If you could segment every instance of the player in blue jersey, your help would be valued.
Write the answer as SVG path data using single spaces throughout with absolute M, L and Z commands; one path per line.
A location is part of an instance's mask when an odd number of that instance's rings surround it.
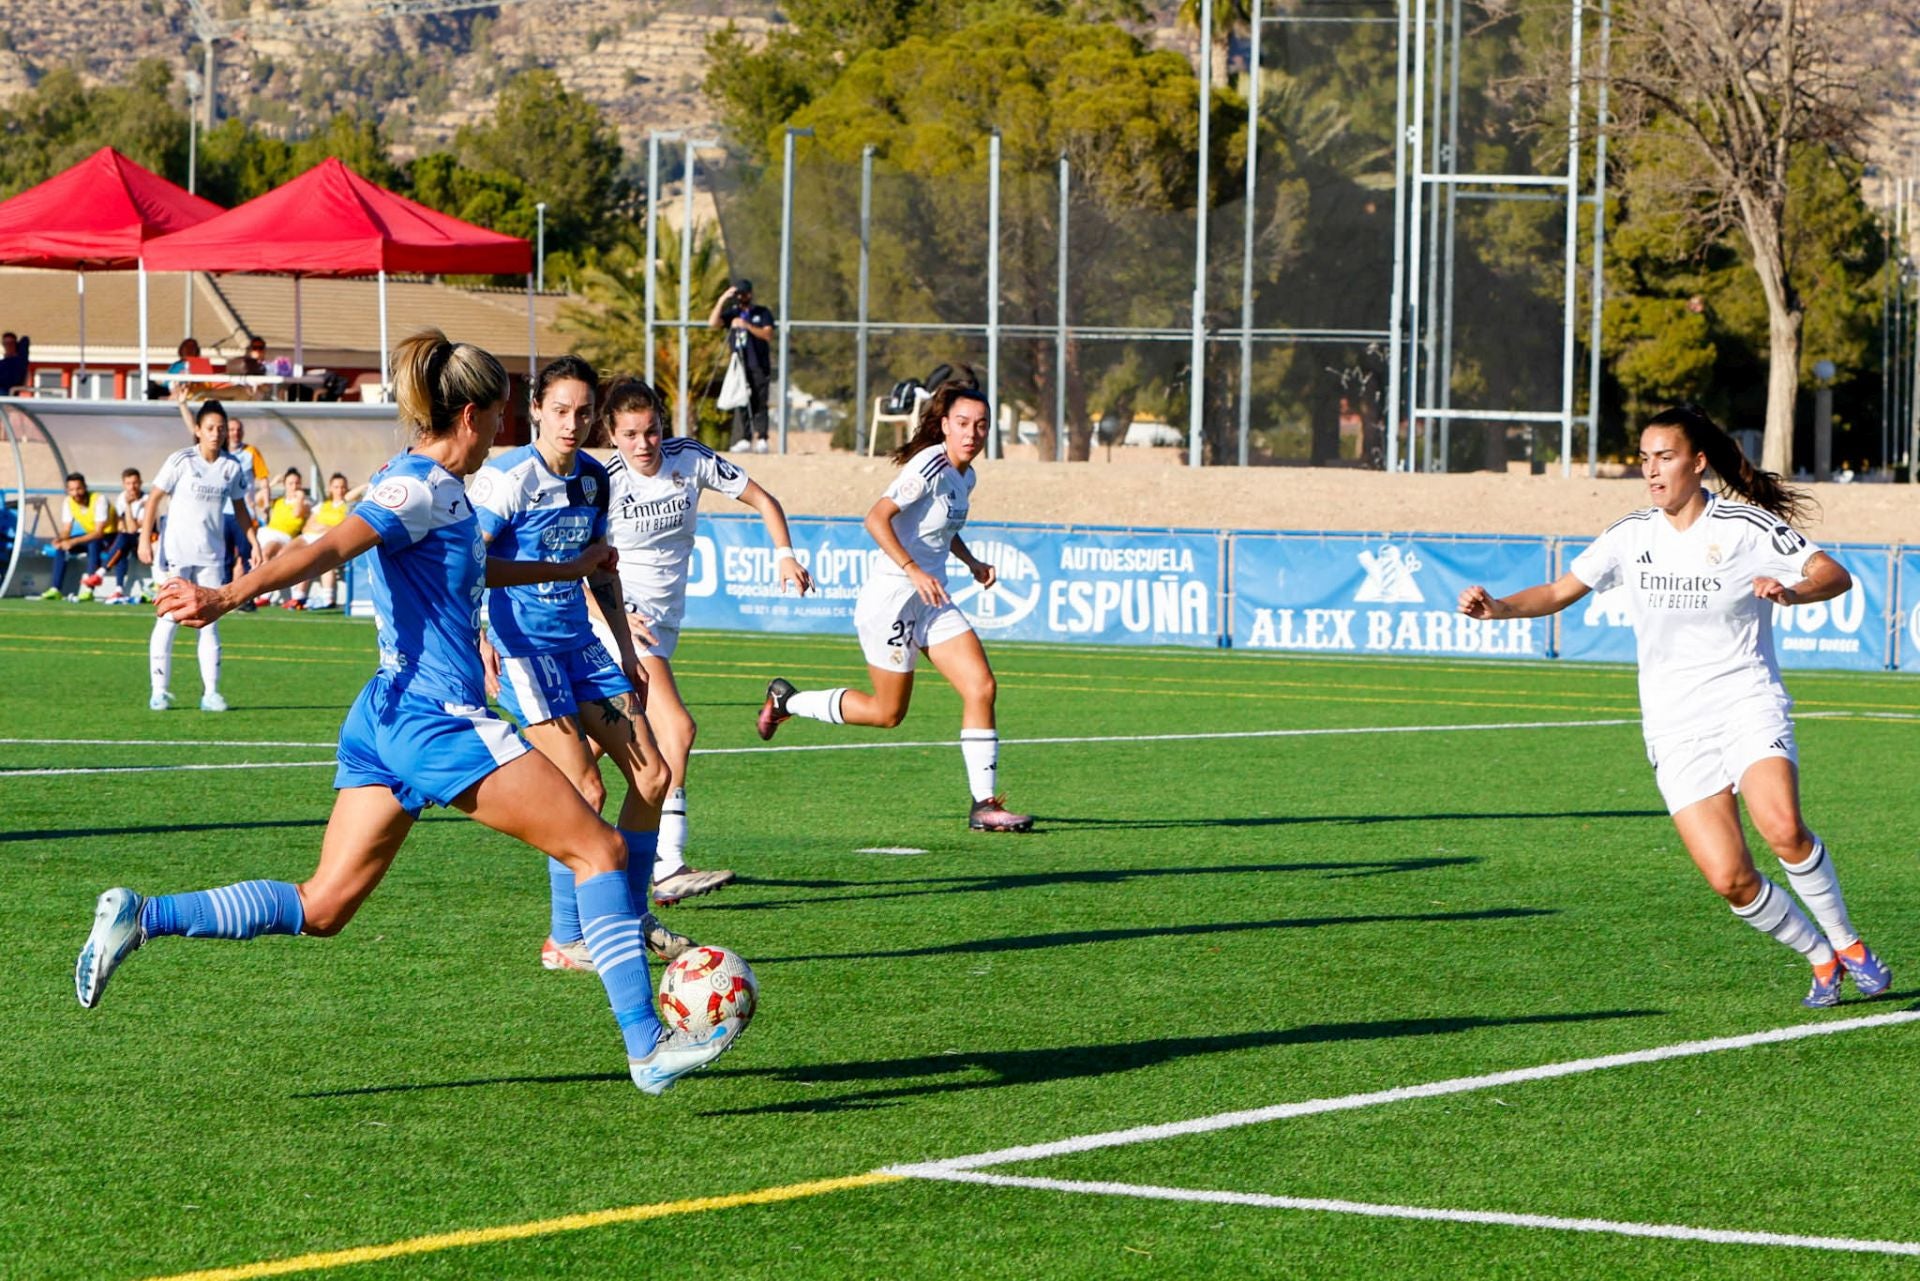
M 485 707 L 484 676 L 477 646 L 482 587 L 582 578 L 611 564 L 611 549 L 593 548 L 560 563 L 489 559 L 462 478 L 478 471 L 500 426 L 509 380 L 496 358 L 482 350 L 429 331 L 411 337 L 395 351 L 396 401 L 416 443 L 376 472 L 366 499 L 318 543 L 299 545 L 223 588 L 173 580 L 156 601 L 161 616 L 198 628 L 261 593 L 301 581 L 370 550 L 381 665 L 346 717 L 337 749 L 336 798 L 315 872 L 302 884 L 260 880 L 204 891 L 147 898 L 121 887 L 99 896 L 93 927 L 75 965 L 76 998 L 93 1008 L 118 965 L 149 939 L 165 936 L 250 938 L 269 933 L 332 936 L 345 927 L 385 874 L 422 809 L 431 804 L 451 806 L 562 861 L 573 871 L 585 938 L 623 1034 L 632 1078 L 647 1093 L 658 1093 L 727 1049 L 741 1027 L 737 1020 L 699 1038 L 664 1030 L 656 1017 L 641 920 L 628 886 L 621 837 L 585 804 L 560 772 Z
M 618 817 L 636 906 L 645 904 L 669 773 L 627 674 L 636 664 L 629 636 L 616 636 L 617 652 L 609 652 L 591 629 L 585 593 L 578 582 L 564 581 L 492 589 L 487 597 L 491 642 L 483 642 L 482 655 L 501 703 L 520 723 L 529 741 L 564 773 L 597 813 L 606 797 L 594 746 L 612 759 L 628 784 Z M 489 462 L 473 480 L 471 492 L 482 534 L 495 556 L 518 561 L 565 561 L 606 540 L 609 491 L 607 470 L 582 449 L 593 428 L 597 376 L 585 360 L 570 355 L 547 364 L 535 381 L 532 404 L 536 439 Z M 548 970 L 592 968 L 575 905 L 572 873 L 555 860 L 550 865 L 551 929 L 540 956 Z M 618 582 L 609 569 L 586 580 L 604 612 L 620 613 Z M 662 930 L 650 934 L 669 960 L 688 945 L 685 939 Z M 721 872 L 706 889 L 733 879 Z

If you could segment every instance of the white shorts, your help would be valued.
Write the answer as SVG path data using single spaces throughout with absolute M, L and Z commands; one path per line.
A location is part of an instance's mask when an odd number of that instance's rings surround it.
M 227 581 L 225 566 L 189 565 L 173 566 L 156 557 L 154 568 L 154 579 L 156 588 L 176 578 L 188 580 L 201 587 L 216 588 L 224 585 Z
M 913 672 L 919 651 L 974 630 L 963 612 L 950 601 L 932 607 L 924 603 L 909 580 L 889 574 L 869 577 L 862 587 L 855 605 L 854 620 L 863 653 L 869 665 L 887 671 Z
M 1698 737 L 1666 740 L 1648 746 L 1649 760 L 1654 766 L 1657 783 L 1671 815 L 1731 787 L 1737 792 L 1740 778 L 1757 762 L 1777 756 L 1797 766 L 1797 749 L 1792 722 L 1785 714 L 1723 728 Z
M 261 525 L 256 532 L 262 548 L 277 547 L 285 547 L 291 545 L 297 536 L 267 525 Z
M 320 527 L 307 527 L 300 536 L 300 540 L 305 543 L 311 544 L 319 541 L 332 531 L 335 526 L 322 526 Z
M 654 657 L 666 661 L 670 661 L 676 649 L 679 636 L 679 625 L 660 622 L 649 623 L 649 629 L 657 639 L 650 646 L 636 634 L 631 635 L 636 658 Z M 611 654 L 618 655 L 618 646 L 614 635 L 597 615 L 590 615 L 590 621 L 595 635 Z

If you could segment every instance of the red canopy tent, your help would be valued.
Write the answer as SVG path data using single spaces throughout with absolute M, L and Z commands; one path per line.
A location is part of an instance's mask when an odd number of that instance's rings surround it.
M 330 158 L 290 182 L 217 217 L 152 242 L 146 260 L 157 269 L 292 274 L 296 282 L 296 365 L 300 363 L 298 287 L 301 276 L 378 276 L 380 284 L 380 343 L 383 383 L 389 382 L 385 278 L 391 272 L 431 274 L 527 274 L 529 279 L 529 331 L 532 340 L 531 279 L 533 256 L 531 242 L 472 225 L 407 199 L 367 181 L 336 158 Z
M 218 205 L 191 194 L 107 146 L 56 176 L 0 203 L 0 263 L 79 272 L 80 367 L 85 368 L 85 271 L 138 269 L 142 391 L 147 378 L 146 248 L 157 238 L 202 224 L 222 212 Z

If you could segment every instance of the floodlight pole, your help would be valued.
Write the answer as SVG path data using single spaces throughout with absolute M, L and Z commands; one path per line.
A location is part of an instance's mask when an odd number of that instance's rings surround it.
M 655 383 L 656 365 L 655 339 L 657 256 L 657 207 L 659 195 L 660 140 L 680 135 L 653 130 L 649 132 L 647 150 L 647 203 L 645 229 L 644 331 L 645 337 L 644 370 L 646 382 L 651 386 Z
M 1409 39 L 1409 0 L 1399 0 L 1397 5 L 1394 232 L 1393 236 L 1387 384 L 1384 411 L 1385 445 L 1384 469 L 1390 473 L 1398 469 L 1398 434 L 1402 395 L 1403 343 L 1406 282 L 1405 230 L 1407 197 L 1408 142 L 1406 113 Z
M 1242 467 L 1249 465 L 1252 379 L 1252 334 L 1254 318 L 1254 276 L 1253 271 L 1257 193 L 1256 176 L 1257 170 L 1263 0 L 1252 0 L 1248 98 L 1248 138 L 1243 217 L 1243 250 L 1241 284 L 1240 388 L 1238 422 L 1237 463 Z
M 1068 295 L 1071 173 L 1069 158 L 1063 150 L 1058 160 L 1058 216 L 1056 327 L 1056 356 L 1054 408 L 1056 435 L 1056 461 L 1066 461 L 1068 454 L 1068 434 L 1066 420 L 1066 391 L 1068 348 Z
M 681 259 L 679 279 L 679 328 L 676 409 L 676 434 L 684 436 L 690 434 L 691 415 L 688 400 L 690 382 L 689 359 L 689 340 L 691 269 L 693 249 L 693 199 L 695 147 L 702 144 L 688 137 L 683 143 Z
M 544 293 L 545 226 L 547 203 L 543 201 L 536 204 L 536 217 L 537 221 L 534 288 L 537 292 Z
M 1569 108 L 1564 280 L 1562 426 L 1561 456 L 1563 476 L 1572 476 L 1572 462 L 1574 407 L 1575 332 L 1577 301 L 1577 261 L 1576 246 L 1579 232 L 1580 118 L 1584 0 L 1573 0 L 1570 60 L 1570 104 Z
M 1596 106 L 1594 197 L 1590 275 L 1590 303 L 1588 369 L 1588 450 L 1587 469 L 1589 477 L 1597 476 L 1597 442 L 1601 377 L 1605 231 L 1611 27 L 1611 6 L 1606 0 L 1600 2 L 1598 98 Z
M 854 453 L 863 456 L 867 451 L 869 376 L 869 304 L 873 158 L 876 148 L 872 143 L 862 148 L 857 301 L 856 373 Z
M 1208 205 L 1210 132 L 1212 0 L 1201 0 L 1199 25 L 1198 162 L 1195 225 L 1196 239 L 1190 359 L 1190 412 L 1188 464 L 1196 468 L 1202 464 L 1202 436 L 1204 424 L 1206 276 L 1208 236 Z
M 999 397 L 1000 293 L 999 271 L 1000 267 L 1001 175 L 1002 140 L 1000 130 L 995 126 L 989 137 L 989 185 L 987 289 L 987 395 L 992 414 L 988 443 L 989 459 L 1000 459 L 1003 446 L 1001 435 L 1001 409 Z
M 785 455 L 787 446 L 792 273 L 791 264 L 793 202 L 793 173 L 796 137 L 813 137 L 813 128 L 788 126 L 784 134 L 781 207 L 779 281 L 779 314 L 776 321 L 778 346 L 777 359 L 778 396 L 777 419 L 778 452 Z

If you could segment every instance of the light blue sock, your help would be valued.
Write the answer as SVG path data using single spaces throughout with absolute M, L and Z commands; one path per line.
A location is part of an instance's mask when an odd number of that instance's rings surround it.
M 303 910 L 295 885 L 282 881 L 254 880 L 220 888 L 151 898 L 142 905 L 141 925 L 148 937 L 172 936 L 247 939 L 264 934 L 298 935 L 303 927 Z
M 618 829 L 627 850 L 626 874 L 636 914 L 648 911 L 652 869 L 656 858 L 659 834 L 657 830 L 644 832 Z
M 582 937 L 580 914 L 576 898 L 574 873 L 563 863 L 549 856 L 550 900 L 550 937 L 557 943 L 566 944 L 580 941 Z
M 588 950 L 604 985 L 631 1058 L 642 1058 L 651 1053 L 660 1037 L 660 1026 L 653 1005 L 653 990 L 640 925 L 625 875 L 610 871 L 579 881 L 575 889 Z

